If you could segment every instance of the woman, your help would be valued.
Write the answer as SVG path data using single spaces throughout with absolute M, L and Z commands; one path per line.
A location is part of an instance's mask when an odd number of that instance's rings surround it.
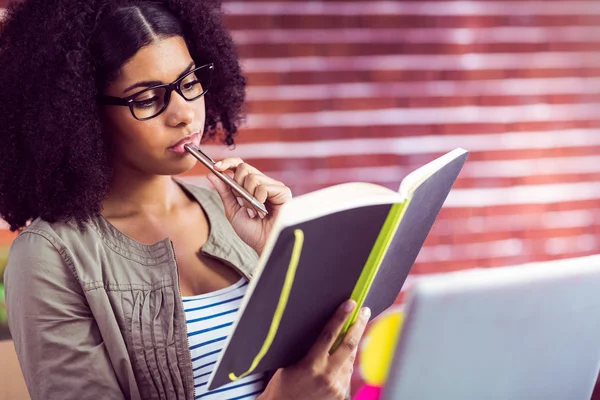
M 0 160 L 0 214 L 14 230 L 23 230 L 12 245 L 5 277 L 9 323 L 28 388 L 33 399 L 192 399 L 329 399 L 344 398 L 349 384 L 356 347 L 368 319 L 368 309 L 345 337 L 344 345 L 331 355 L 327 352 L 355 303 L 348 301 L 337 311 L 310 352 L 297 364 L 268 375 L 253 375 L 209 394 L 205 383 L 229 332 L 238 306 L 280 206 L 291 198 L 290 189 L 234 157 L 222 160 L 218 169 L 226 171 L 269 208 L 269 215 L 258 215 L 212 175 L 207 176 L 217 192 L 188 185 L 171 178 L 194 167 L 196 161 L 182 149 L 185 144 L 216 136 L 231 146 L 240 121 L 245 85 L 231 38 L 223 26 L 217 5 L 195 0 L 148 1 L 68 0 L 30 0 L 10 6 L 0 32 L 0 121 L 3 156 Z

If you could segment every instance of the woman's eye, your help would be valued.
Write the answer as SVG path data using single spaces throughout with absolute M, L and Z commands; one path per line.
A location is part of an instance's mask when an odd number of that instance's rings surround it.
M 183 84 L 183 89 L 186 90 L 190 90 L 194 88 L 195 86 L 199 84 L 199 82 L 198 80 L 194 80 L 194 81 L 187 82 Z
M 153 107 L 156 103 L 158 99 L 158 97 L 154 96 L 154 97 L 147 99 L 134 101 L 134 106 L 137 108 L 146 108 Z

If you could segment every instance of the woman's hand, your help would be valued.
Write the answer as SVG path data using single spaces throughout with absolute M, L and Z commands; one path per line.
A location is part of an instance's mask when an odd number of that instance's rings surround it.
M 281 206 L 292 198 L 291 190 L 282 183 L 266 176 L 255 168 L 245 163 L 239 158 L 227 158 L 215 164 L 215 169 L 229 174 L 236 182 L 242 186 L 259 201 L 264 204 L 269 213 L 266 217 L 262 212 L 257 212 L 252 206 L 241 198 L 216 176 L 210 172 L 207 176 L 208 179 L 218 192 L 223 202 L 226 216 L 241 239 L 255 250 L 258 254 L 262 253 L 268 236 Z
M 349 300 L 339 308 L 305 358 L 295 365 L 277 371 L 258 400 L 302 400 L 306 399 L 317 400 L 341 400 L 345 398 L 349 387 L 359 342 L 363 334 L 371 312 L 367 307 L 362 309 L 357 320 L 348 331 L 339 347 L 330 355 L 329 351 L 339 334 L 345 322 L 350 315 L 355 306 L 355 302 Z

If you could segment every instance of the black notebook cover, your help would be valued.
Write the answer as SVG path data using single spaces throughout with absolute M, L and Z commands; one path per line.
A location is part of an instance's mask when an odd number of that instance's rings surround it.
M 253 373 L 272 371 L 295 363 L 305 355 L 337 308 L 350 297 L 393 204 L 380 204 L 348 209 L 285 228 L 280 232 L 275 244 L 246 304 L 242 306 L 240 317 L 219 361 L 209 386 L 209 391 L 230 382 L 229 373 L 239 376 L 250 368 L 267 337 L 280 296 L 295 242 L 294 229 L 301 229 L 304 233 L 304 242 L 296 273 L 286 307 L 273 342 Z M 372 309 L 372 318 L 377 316 L 395 301 L 408 274 L 446 198 L 466 159 L 465 153 L 449 163 L 432 175 L 415 190 L 403 217 L 366 298 L 365 305 Z

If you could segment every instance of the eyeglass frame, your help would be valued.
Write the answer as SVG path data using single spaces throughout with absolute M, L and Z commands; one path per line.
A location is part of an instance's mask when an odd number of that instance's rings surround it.
M 214 70 L 214 63 L 209 63 L 193 69 L 171 83 L 152 86 L 149 87 L 124 98 L 106 95 L 100 95 L 98 98 L 98 102 L 103 105 L 128 106 L 132 115 L 136 120 L 145 121 L 156 117 L 161 114 L 167 109 L 170 102 L 172 92 L 175 91 L 184 99 L 189 102 L 197 100 L 205 95 L 208 91 L 210 87 Z M 144 118 L 138 118 L 135 114 L 133 108 L 133 104 L 135 97 L 147 91 L 161 88 L 166 88 L 163 108 L 153 116 Z M 205 89 L 204 86 L 201 94 L 193 98 L 188 100 L 181 90 L 180 83 L 191 74 L 197 71 L 208 67 L 210 74 L 209 83 Z

